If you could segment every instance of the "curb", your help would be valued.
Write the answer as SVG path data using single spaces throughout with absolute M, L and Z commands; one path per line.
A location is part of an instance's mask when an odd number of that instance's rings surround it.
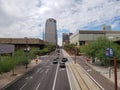
M 3 90 L 4 90 L 11 85 L 16 82 L 25 75 L 30 71 L 32 70 L 40 64 L 40 62 L 38 65 L 34 66 L 27 71 L 21 75 L 17 77 L 12 81 L 11 81 L 7 84 L 0 89 Z
M 80 88 L 78 89 L 79 85 L 78 85 L 76 77 L 74 75 L 73 71 L 72 71 L 70 66 L 67 64 L 67 69 L 68 77 L 70 85 L 71 90 L 81 90 Z

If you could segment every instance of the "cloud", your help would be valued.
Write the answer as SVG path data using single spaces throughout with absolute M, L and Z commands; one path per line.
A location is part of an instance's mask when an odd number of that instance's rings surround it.
M 45 23 L 47 19 L 52 17 L 53 18 L 57 20 L 57 27 L 58 31 L 61 31 L 63 29 L 67 30 L 69 32 L 76 32 L 76 30 L 85 29 L 82 27 L 88 27 L 90 26 L 95 27 L 100 26 L 104 24 L 108 24 L 115 28 L 118 27 L 118 23 L 117 22 L 113 24 L 112 22 L 114 18 L 115 17 L 120 16 L 120 1 L 118 0 L 90 0 L 92 1 L 86 0 L 58 0 L 60 1 L 52 0 L 0 0 L 0 37 L 41 37 L 41 33 L 42 33 L 45 26 Z M 61 39 L 61 37 L 58 38 Z

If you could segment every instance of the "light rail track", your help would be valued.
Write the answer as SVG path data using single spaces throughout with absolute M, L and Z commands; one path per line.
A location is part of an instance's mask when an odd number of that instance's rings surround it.
M 82 68 L 77 64 L 72 63 L 74 62 L 68 62 L 68 67 L 70 71 L 71 68 L 71 72 L 72 71 L 75 78 L 79 86 L 79 89 L 77 90 L 104 90 L 102 88 L 97 85 L 95 81 L 90 78 L 84 70 L 81 70 L 84 68 Z

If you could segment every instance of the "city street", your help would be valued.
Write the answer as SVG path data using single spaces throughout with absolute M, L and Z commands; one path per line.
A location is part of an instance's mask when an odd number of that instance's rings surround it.
M 8 87 L 4 89 L 6 90 L 70 90 L 69 82 L 68 79 L 67 75 L 66 68 L 60 68 L 59 66 L 59 62 L 58 64 L 54 64 L 52 63 L 53 59 L 57 57 L 56 52 L 54 52 L 50 55 L 44 56 L 45 57 L 41 57 L 39 58 L 43 61 L 41 63 L 34 68 L 28 72 L 23 76 L 15 82 Z M 62 57 L 62 53 L 60 56 L 61 58 L 57 60 L 60 60 Z
M 85 59 L 81 56 L 77 57 L 77 62 L 78 63 L 74 64 L 74 57 L 71 58 L 71 56 L 63 50 L 61 50 L 60 53 L 60 55 L 57 54 L 59 53 L 53 52 L 50 55 L 40 56 L 41 63 L 40 63 L 35 67 L 31 70 L 29 71 L 19 79 L 16 82 L 12 83 L 7 87 L 2 90 L 114 90 L 114 84 L 101 75 L 96 71 L 90 67 L 90 66 L 86 64 Z M 66 66 L 65 68 L 61 68 L 60 66 L 60 62 L 64 56 L 68 58 L 68 62 L 66 62 Z M 58 63 L 57 64 L 53 64 L 53 59 L 57 58 L 59 55 Z
M 0 90 L 120 90 L 120 0 L 66 0 L 0 0 Z

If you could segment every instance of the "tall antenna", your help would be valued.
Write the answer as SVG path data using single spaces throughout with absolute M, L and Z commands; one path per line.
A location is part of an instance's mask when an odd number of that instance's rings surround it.
M 43 42 L 44 40 L 44 27 L 43 29 Z

